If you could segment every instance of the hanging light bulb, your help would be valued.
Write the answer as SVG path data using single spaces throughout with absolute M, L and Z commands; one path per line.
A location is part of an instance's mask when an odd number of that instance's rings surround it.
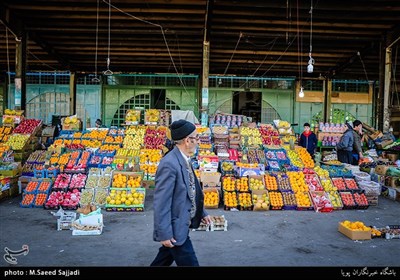
M 298 96 L 301 98 L 305 97 L 304 96 L 303 86 L 302 88 L 301 86 Z
M 222 80 L 223 79 L 219 78 L 218 83 L 220 86 L 222 84 Z
M 313 65 L 315 62 L 316 61 L 312 58 L 311 53 L 310 51 L 309 55 L 309 59 L 307 68 L 307 72 L 309 73 L 313 73 Z

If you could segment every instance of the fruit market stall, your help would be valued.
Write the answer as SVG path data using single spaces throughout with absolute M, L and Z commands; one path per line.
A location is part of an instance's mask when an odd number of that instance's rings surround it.
M 238 128 L 238 119 L 223 122 L 222 117 L 209 127 L 197 127 L 199 138 L 199 148 L 193 158 L 196 173 L 204 189 L 206 207 L 243 211 L 266 211 L 270 210 L 331 212 L 342 209 L 365 209 L 378 203 L 377 198 L 380 193 L 380 183 L 373 184 L 373 176 L 367 177 L 343 165 L 325 164 L 317 167 L 306 149 L 294 145 L 292 131 L 289 122 L 277 120 L 272 124 L 255 125 L 243 122 Z M 134 110 L 130 114 L 124 128 L 102 128 L 76 131 L 74 126 L 62 131 L 47 151 L 37 151 L 30 156 L 22 169 L 23 175 L 30 178 L 29 183 L 34 182 L 25 188 L 21 206 L 26 207 L 34 207 L 40 205 L 47 209 L 58 209 L 75 210 L 79 207 L 95 205 L 108 211 L 129 212 L 145 211 L 146 188 L 154 187 L 154 180 L 158 165 L 165 151 L 169 132 L 167 127 L 160 125 L 161 113 L 156 110 L 145 111 L 143 117 Z M 27 145 L 26 141 L 18 145 Z

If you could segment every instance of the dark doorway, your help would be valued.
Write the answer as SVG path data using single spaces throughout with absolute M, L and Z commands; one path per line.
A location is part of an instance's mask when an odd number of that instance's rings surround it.
M 238 114 L 243 115 L 247 117 L 251 117 L 253 122 L 261 122 L 261 92 L 242 91 L 233 93 L 233 103 L 232 114 Z
M 165 109 L 166 99 L 166 90 L 164 89 L 151 89 L 151 108 L 156 109 Z

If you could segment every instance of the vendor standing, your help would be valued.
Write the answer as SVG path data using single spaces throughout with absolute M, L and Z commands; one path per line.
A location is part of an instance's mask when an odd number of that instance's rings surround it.
M 352 124 L 349 122 L 346 123 L 347 129 L 341 137 L 338 144 L 336 145 L 337 153 L 338 160 L 343 163 L 352 164 L 353 160 L 353 156 L 352 155 L 354 139 Z
M 301 134 L 299 142 L 299 145 L 307 149 L 308 153 L 313 157 L 314 157 L 314 155 L 317 143 L 318 142 L 317 137 L 314 132 L 313 133 L 310 129 L 310 124 L 308 123 L 304 123 L 304 132 Z
M 353 123 L 353 135 L 354 139 L 353 148 L 353 156 L 352 154 L 353 159 L 352 164 L 354 165 L 358 165 L 358 161 L 362 159 L 363 159 L 362 147 L 362 143 L 361 139 L 362 135 L 362 122 L 358 120 L 355 120 Z

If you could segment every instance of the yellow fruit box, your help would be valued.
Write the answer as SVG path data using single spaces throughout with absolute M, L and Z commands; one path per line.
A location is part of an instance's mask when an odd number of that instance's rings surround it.
M 219 206 L 220 197 L 220 193 L 219 189 L 211 187 L 209 188 L 203 189 L 205 199 L 204 200 L 204 207 L 208 209 L 217 209 Z M 207 198 L 210 193 L 216 193 L 216 199 L 215 204 L 211 205 L 207 204 L 210 200 Z
M 262 203 L 257 201 L 255 204 L 253 200 L 253 211 L 268 211 L 270 207 L 269 196 L 268 191 L 266 190 L 252 190 L 251 192 L 252 196 L 252 200 L 254 199 L 253 195 L 257 195 L 257 197 L 262 197 L 265 193 L 268 203 L 267 203 L 264 198 L 264 202 Z
M 352 240 L 370 240 L 371 238 L 371 230 L 368 231 L 352 230 L 346 227 L 340 222 L 339 223 L 338 231 L 340 232 L 351 239 Z
M 76 123 L 65 123 L 65 118 L 62 118 L 61 123 L 62 121 L 62 130 L 68 130 L 81 131 L 82 129 L 82 121 L 78 118 Z
M 249 184 L 249 188 L 252 190 L 265 190 L 265 185 L 264 176 L 262 175 L 248 175 Z

